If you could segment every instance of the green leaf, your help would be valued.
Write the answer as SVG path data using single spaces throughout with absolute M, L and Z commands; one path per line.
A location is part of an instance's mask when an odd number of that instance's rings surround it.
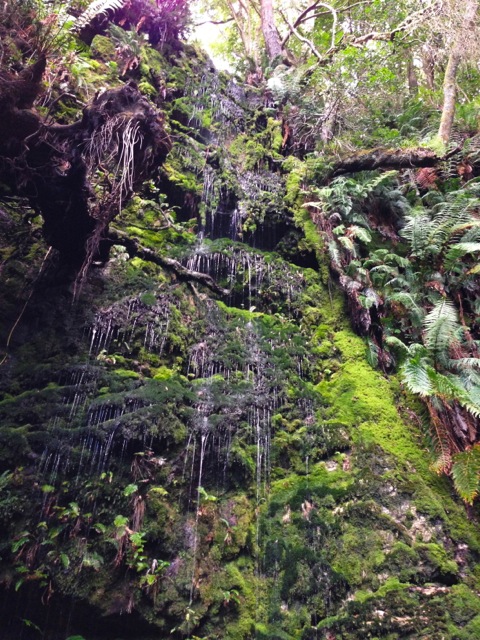
M 25 531 L 20 534 L 19 535 L 19 539 L 13 542 L 12 541 L 11 548 L 12 552 L 15 553 L 30 540 L 30 533 Z
M 126 486 L 123 492 L 124 497 L 128 497 L 137 491 L 138 491 L 138 485 L 136 484 L 130 484 Z
M 139 548 L 143 547 L 143 546 L 145 542 L 144 538 L 145 534 L 140 532 L 135 532 L 130 535 L 130 540 L 135 547 Z
M 165 488 L 161 487 L 152 487 L 149 491 L 157 494 L 163 497 L 168 495 L 168 491 Z
M 99 570 L 104 561 L 103 557 L 99 554 L 95 552 L 91 553 L 87 552 L 83 558 L 82 565 L 85 567 L 90 567 L 97 571 Z
M 55 491 L 55 487 L 51 485 L 47 484 L 43 484 L 45 485 L 42 485 L 41 490 L 45 493 L 51 493 Z
M 128 523 L 128 517 L 120 515 L 117 515 L 114 520 L 114 523 L 115 527 L 120 528 L 125 527 Z
M 42 635 L 44 635 L 43 634 L 39 626 L 34 623 L 30 620 L 25 618 L 22 618 L 22 621 L 25 625 L 26 626 L 33 629 L 37 631 Z

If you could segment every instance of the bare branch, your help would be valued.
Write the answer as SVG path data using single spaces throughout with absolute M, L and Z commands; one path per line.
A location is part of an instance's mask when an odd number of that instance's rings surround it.
M 285 16 L 281 13 L 282 17 L 287 23 L 291 30 L 291 33 L 283 40 L 282 47 L 285 45 L 292 33 L 299 37 L 296 29 L 300 24 L 308 19 L 318 16 L 319 14 L 317 13 L 311 16 L 306 15 L 311 11 L 315 9 L 316 7 L 321 6 L 327 9 L 327 11 L 331 13 L 333 17 L 331 43 L 331 47 L 335 47 L 335 42 L 336 30 L 338 22 L 338 14 L 336 9 L 328 3 L 317 1 L 301 13 L 293 25 L 291 25 Z
M 312 41 L 307 38 L 300 33 L 296 28 L 282 12 L 280 12 L 281 16 L 289 27 L 291 31 L 297 38 L 299 40 L 308 46 L 317 59 L 321 62 L 324 58 L 316 48 Z
M 193 26 L 196 27 L 202 26 L 206 24 L 221 25 L 234 21 L 233 17 L 223 20 L 217 20 L 219 21 L 213 20 L 208 20 L 198 23 L 197 23 Z

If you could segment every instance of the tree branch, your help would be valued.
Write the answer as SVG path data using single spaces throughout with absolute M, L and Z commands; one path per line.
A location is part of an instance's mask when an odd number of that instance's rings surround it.
M 302 13 L 293 24 L 289 21 L 285 15 L 280 12 L 282 17 L 290 29 L 290 34 L 283 40 L 284 45 L 293 34 L 302 42 L 306 44 L 318 59 L 317 65 L 322 65 L 328 63 L 336 52 L 349 46 L 358 47 L 362 47 L 371 41 L 379 41 L 390 42 L 394 40 L 397 34 L 407 32 L 432 16 L 441 8 L 441 0 L 432 0 L 429 4 L 410 15 L 396 27 L 389 31 L 373 31 L 359 36 L 355 36 L 343 33 L 341 40 L 335 44 L 335 33 L 338 20 L 338 11 L 326 3 L 320 2 L 315 2 Z M 332 39 L 330 48 L 323 55 L 319 53 L 312 42 L 298 32 L 297 26 L 306 20 L 317 16 L 317 14 L 308 16 L 309 12 L 314 10 L 318 6 L 326 7 L 334 16 L 334 23 L 332 29 Z
M 280 14 L 290 29 L 292 34 L 294 34 L 297 38 L 299 40 L 308 46 L 317 59 L 318 59 L 319 63 L 323 61 L 323 57 L 320 53 L 316 48 L 312 41 L 302 35 L 290 21 L 284 13 L 280 11 Z
M 296 29 L 298 26 L 307 20 L 319 16 L 318 12 L 308 17 L 309 12 L 314 10 L 316 7 L 321 6 L 327 9 L 329 13 L 331 13 L 333 17 L 332 33 L 331 42 L 331 47 L 335 47 L 335 42 L 336 30 L 338 22 L 338 12 L 334 7 L 326 3 L 316 0 L 311 6 L 304 10 L 292 25 L 281 11 L 280 13 L 282 17 L 288 25 L 291 31 L 284 39 L 282 43 L 282 49 L 292 34 L 300 37 Z
M 219 286 L 215 280 L 210 275 L 200 272 L 191 270 L 187 268 L 178 261 L 174 259 L 165 257 L 148 248 L 141 246 L 137 240 L 118 230 L 114 229 L 110 229 L 105 239 L 113 244 L 124 246 L 131 258 L 136 257 L 140 258 L 145 261 L 151 262 L 174 272 L 180 279 L 188 281 L 196 281 L 206 286 L 214 292 L 222 296 L 228 295 L 230 291 Z
M 223 20 L 217 20 L 219 21 L 213 20 L 208 20 L 198 23 L 197 23 L 193 26 L 196 27 L 202 26 L 206 24 L 221 25 L 234 21 L 233 17 Z

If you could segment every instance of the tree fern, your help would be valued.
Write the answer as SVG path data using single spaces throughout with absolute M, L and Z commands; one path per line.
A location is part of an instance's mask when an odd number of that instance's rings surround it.
M 480 445 L 476 445 L 472 449 L 456 454 L 453 459 L 453 464 L 451 472 L 455 488 L 462 499 L 469 504 L 473 503 L 474 498 L 478 495 L 480 483 Z

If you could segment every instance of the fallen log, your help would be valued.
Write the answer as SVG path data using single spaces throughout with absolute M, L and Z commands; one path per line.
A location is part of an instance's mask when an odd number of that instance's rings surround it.
M 433 150 L 426 148 L 404 149 L 391 149 L 379 148 L 361 152 L 343 159 L 334 166 L 329 177 L 334 177 L 348 173 L 353 173 L 378 169 L 402 169 L 426 167 L 432 167 L 460 151 L 459 146 L 446 155 L 440 156 Z

